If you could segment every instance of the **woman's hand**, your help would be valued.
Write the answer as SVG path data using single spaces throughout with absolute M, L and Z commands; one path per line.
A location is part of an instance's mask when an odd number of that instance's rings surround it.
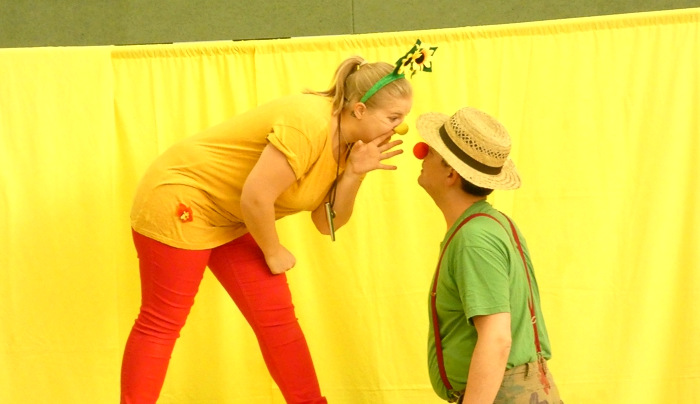
M 295 266 L 296 260 L 293 254 L 283 246 L 279 244 L 279 248 L 274 251 L 265 254 L 265 259 L 268 266 L 272 274 L 281 274 L 291 269 Z
M 403 153 L 402 149 L 391 150 L 403 143 L 402 140 L 391 141 L 391 137 L 394 133 L 390 133 L 379 137 L 368 143 L 357 141 L 353 147 L 349 157 L 348 164 L 345 172 L 349 173 L 362 177 L 368 172 L 378 169 L 391 170 L 396 170 L 397 166 L 382 164 L 382 161 Z

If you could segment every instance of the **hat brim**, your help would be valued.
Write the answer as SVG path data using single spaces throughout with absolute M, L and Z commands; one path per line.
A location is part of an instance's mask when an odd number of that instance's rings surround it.
M 444 143 L 440 136 L 439 131 L 440 127 L 446 123 L 450 117 L 447 115 L 439 113 L 426 113 L 419 116 L 416 122 L 416 127 L 419 133 L 428 145 L 444 158 L 444 160 L 466 180 L 479 187 L 497 190 L 510 190 L 520 188 L 521 181 L 515 166 L 512 160 L 508 158 L 505 162 L 500 173 L 495 175 L 486 174 L 471 167 L 452 153 Z

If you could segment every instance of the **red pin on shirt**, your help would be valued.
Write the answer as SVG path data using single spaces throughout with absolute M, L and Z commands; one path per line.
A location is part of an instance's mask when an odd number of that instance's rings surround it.
M 428 144 L 424 143 L 425 142 L 420 142 L 415 145 L 413 149 L 413 153 L 415 157 L 421 160 L 425 158 L 428 154 L 429 148 Z

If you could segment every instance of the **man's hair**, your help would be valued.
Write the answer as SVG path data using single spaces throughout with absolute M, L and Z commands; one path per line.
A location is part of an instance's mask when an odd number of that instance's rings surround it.
M 461 186 L 462 190 L 469 194 L 476 196 L 486 196 L 490 195 L 493 191 L 493 189 L 483 188 L 473 184 L 462 177 L 461 178 Z
M 485 188 L 480 187 L 472 183 L 460 176 L 461 184 L 461 189 L 465 192 L 471 195 L 481 197 L 490 195 L 493 191 L 493 189 Z M 441 161 L 444 166 L 449 167 L 451 166 L 442 158 Z

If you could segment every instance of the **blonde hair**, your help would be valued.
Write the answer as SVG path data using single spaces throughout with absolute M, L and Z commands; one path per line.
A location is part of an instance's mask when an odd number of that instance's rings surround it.
M 307 90 L 306 93 L 332 98 L 332 112 L 334 116 L 340 114 L 345 107 L 359 101 L 368 90 L 379 80 L 393 71 L 395 67 L 385 62 L 367 63 L 361 56 L 353 56 L 343 61 L 337 68 L 330 88 L 324 91 L 315 91 Z M 402 78 L 385 85 L 365 102 L 366 108 L 372 108 L 397 98 L 404 98 L 412 95 L 412 87 L 408 80 Z

